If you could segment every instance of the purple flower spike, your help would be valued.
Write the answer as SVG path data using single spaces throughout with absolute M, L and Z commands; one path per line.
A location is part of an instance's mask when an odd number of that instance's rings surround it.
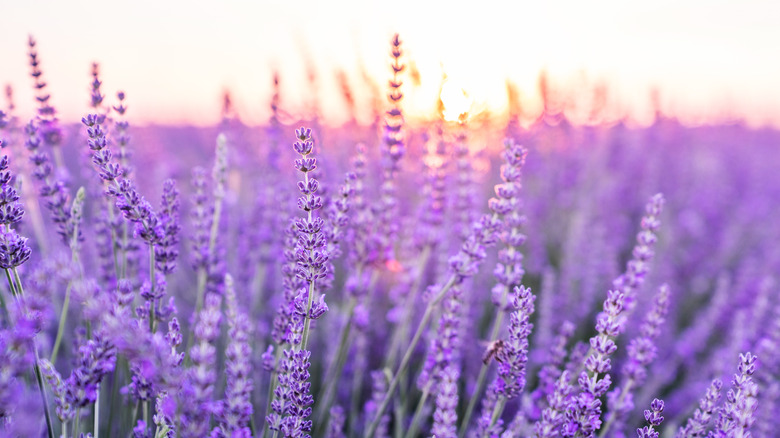
M 678 438 L 699 438 L 705 436 L 707 428 L 719 401 L 722 383 L 719 379 L 713 380 L 706 393 L 705 397 L 701 399 L 698 409 L 694 413 L 693 417 L 688 420 L 686 426 L 680 428 L 675 436 Z
M 738 368 L 738 373 L 733 376 L 733 388 L 727 392 L 725 405 L 720 408 L 719 416 L 715 426 L 715 436 L 750 436 L 750 429 L 755 420 L 755 412 L 757 408 L 758 385 L 754 382 L 752 377 L 756 370 L 757 358 L 751 353 L 740 354 L 740 362 Z
M 434 412 L 431 433 L 438 438 L 454 438 L 458 435 L 456 425 L 458 418 L 457 412 L 458 398 L 458 380 L 460 374 L 456 365 L 450 362 L 442 371 L 436 400 L 436 408 Z
M 496 384 L 497 391 L 507 399 L 512 399 L 518 396 L 525 386 L 525 370 L 528 357 L 528 338 L 533 327 L 529 320 L 534 311 L 534 304 L 535 298 L 530 289 L 521 286 L 515 288 L 514 305 L 516 309 L 510 316 L 509 336 L 497 353 L 495 358 L 499 363 Z
M 219 335 L 221 297 L 214 294 L 207 294 L 205 304 L 198 316 L 194 331 L 195 343 L 190 351 L 192 366 L 189 371 L 183 390 L 184 399 L 188 401 L 184 405 L 184 413 L 182 421 L 182 436 L 197 437 L 206 436 L 214 404 L 213 400 L 214 384 L 217 378 L 216 365 L 216 351 L 215 342 Z
M 225 395 L 225 401 L 220 414 L 220 427 L 225 436 L 230 437 L 238 433 L 249 433 L 249 421 L 253 411 L 250 398 L 253 387 L 251 376 L 252 372 L 250 361 L 251 357 L 251 350 L 249 340 L 249 331 L 250 325 L 248 317 L 240 309 L 237 300 L 231 275 L 226 275 L 225 280 L 228 331 L 230 342 L 226 349 L 226 363 L 227 385 Z
M 163 237 L 159 245 L 155 246 L 155 255 L 156 269 L 167 276 L 175 270 L 178 253 L 177 245 L 179 241 L 179 235 L 181 228 L 179 224 L 179 193 L 175 185 L 175 181 L 168 179 L 163 183 L 163 193 L 159 218 L 163 232 Z

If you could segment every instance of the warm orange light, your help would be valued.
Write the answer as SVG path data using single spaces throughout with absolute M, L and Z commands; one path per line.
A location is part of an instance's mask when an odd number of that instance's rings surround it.
M 474 100 L 460 84 L 451 79 L 447 79 L 442 86 L 440 96 L 443 107 L 442 114 L 446 121 L 453 122 L 465 119 L 469 112 Z

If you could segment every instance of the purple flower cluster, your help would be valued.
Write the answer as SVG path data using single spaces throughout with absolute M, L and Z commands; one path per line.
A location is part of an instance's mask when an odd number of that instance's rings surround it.
M 258 128 L 243 123 L 235 95 L 226 93 L 219 128 L 132 126 L 134 156 L 130 149 L 130 113 L 124 92 L 109 93 L 97 63 L 90 65 L 88 115 L 72 127 L 56 117 L 34 39 L 28 41 L 37 113 L 21 122 L 11 99 L 0 113 L 0 264 L 7 280 L 0 287 L 0 436 L 183 438 L 314 437 L 657 437 L 668 432 L 680 437 L 774 436 L 780 412 L 780 300 L 777 293 L 780 231 L 765 221 L 779 215 L 778 132 L 735 125 L 690 128 L 663 116 L 646 128 L 622 123 L 579 126 L 545 96 L 543 116 L 499 127 L 497 118 L 462 114 L 457 122 L 406 117 L 404 96 L 427 79 L 410 63 L 402 62 L 401 39 L 391 40 L 392 77 L 387 85 L 389 105 L 365 75 L 373 95 L 373 124 L 363 125 L 356 113 L 362 107 L 346 72 L 337 75 L 352 119 L 343 126 L 329 126 L 317 118 L 317 88 L 311 90 L 313 120 L 296 120 L 275 73 L 270 125 Z M 279 149 L 280 138 L 293 122 L 299 127 L 293 148 Z M 309 84 L 321 84 L 312 67 Z

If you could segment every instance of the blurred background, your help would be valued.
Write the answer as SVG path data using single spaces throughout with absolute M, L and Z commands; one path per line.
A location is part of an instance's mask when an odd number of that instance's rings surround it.
M 291 119 L 309 118 L 316 113 L 328 124 L 340 124 L 351 119 L 344 88 L 353 96 L 357 121 L 367 123 L 372 118 L 369 109 L 378 97 L 382 102 L 389 71 L 389 39 L 396 31 L 402 35 L 407 65 L 404 109 L 411 118 L 433 118 L 444 77 L 455 94 L 465 94 L 470 110 L 506 118 L 510 105 L 526 124 L 543 112 L 543 96 L 576 123 L 596 123 L 623 119 L 643 125 L 651 124 L 657 110 L 690 125 L 743 121 L 752 126 L 780 126 L 780 59 L 777 47 L 780 36 L 780 2 L 707 0 L 638 2 L 565 0 L 528 2 L 485 1 L 477 3 L 402 1 L 220 1 L 181 0 L 121 2 L 45 1 L 12 2 L 0 1 L 0 83 L 13 85 L 20 116 L 33 116 L 34 100 L 26 52 L 28 35 L 35 36 L 48 90 L 63 122 L 74 122 L 88 111 L 91 62 L 99 62 L 106 95 L 123 89 L 128 95 L 129 117 L 133 124 L 180 124 L 213 125 L 219 121 L 223 94 L 229 90 L 235 110 L 246 124 L 267 122 L 275 72 L 280 79 L 281 106 Z

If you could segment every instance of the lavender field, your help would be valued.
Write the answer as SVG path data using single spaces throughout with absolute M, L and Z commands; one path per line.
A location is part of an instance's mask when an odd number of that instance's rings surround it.
M 272 118 L 261 127 L 244 124 L 226 96 L 221 124 L 213 127 L 133 126 L 133 95 L 105 93 L 98 64 L 84 81 L 86 104 L 82 120 L 60 118 L 46 79 L 57 75 L 57 65 L 47 64 L 31 37 L 28 56 L 38 111 L 32 119 L 17 112 L 11 87 L 0 115 L 0 164 L 0 261 L 6 280 L 0 288 L 0 435 L 12 437 L 456 437 L 779 437 L 780 419 L 780 131 L 735 123 L 687 126 L 659 112 L 650 127 L 621 122 L 578 125 L 549 110 L 530 125 L 479 118 L 411 120 L 405 116 L 406 47 L 397 35 L 390 41 L 385 96 L 374 107 L 373 123 L 332 126 L 319 119 L 293 120 L 283 114 L 278 85 L 270 103 Z

